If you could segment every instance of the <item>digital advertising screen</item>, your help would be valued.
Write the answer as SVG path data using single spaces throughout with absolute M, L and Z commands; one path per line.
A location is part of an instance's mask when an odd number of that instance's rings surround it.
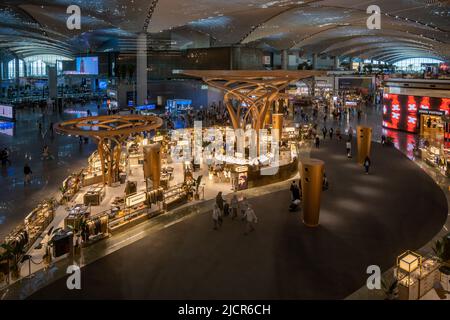
M 141 105 L 136 107 L 136 109 L 140 111 L 151 110 L 155 110 L 156 108 L 156 104 L 148 104 L 146 105 Z
M 450 98 L 441 98 L 417 96 L 392 94 L 385 94 L 383 104 L 383 127 L 393 129 L 414 133 L 418 133 L 419 123 L 419 114 L 425 110 L 436 111 L 440 111 L 440 113 L 448 115 L 450 110 Z
M 10 119 L 14 119 L 14 111 L 12 106 L 8 105 L 0 105 L 0 116 L 1 118 Z
M 9 136 L 13 136 L 14 134 L 14 122 L 10 122 L 0 121 L 0 134 L 4 134 Z
M 78 74 L 85 75 L 98 75 L 98 57 L 77 57 L 76 60 L 76 71 Z
M 98 83 L 99 89 L 104 90 L 106 90 L 108 85 L 107 81 L 105 80 L 99 80 L 99 85 Z

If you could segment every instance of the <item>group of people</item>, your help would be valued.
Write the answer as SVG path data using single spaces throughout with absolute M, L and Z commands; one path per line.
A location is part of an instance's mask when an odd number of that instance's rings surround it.
M 220 192 L 216 195 L 216 199 L 212 213 L 213 227 L 215 231 L 222 227 L 223 219 L 231 214 L 231 220 L 234 220 L 240 217 L 240 219 L 246 222 L 245 229 L 245 235 L 247 235 L 251 232 L 255 230 L 254 224 L 258 221 L 257 217 L 250 203 L 249 204 L 247 200 L 244 196 L 243 199 L 240 203 L 237 196 L 236 193 L 234 193 L 229 204 L 224 198 L 223 199 L 222 192 Z

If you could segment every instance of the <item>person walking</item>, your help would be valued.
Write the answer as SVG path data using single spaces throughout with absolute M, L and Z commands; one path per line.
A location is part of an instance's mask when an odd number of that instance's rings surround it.
M 257 218 L 255 213 L 253 209 L 249 204 L 245 212 L 246 226 L 245 236 L 246 235 L 255 230 L 254 225 L 256 222 L 257 224 Z
M 353 128 L 350 126 L 348 130 L 348 135 L 350 142 L 353 138 Z
M 218 229 L 221 225 L 221 223 L 219 221 L 221 214 L 220 210 L 216 203 L 215 202 L 214 207 L 212 213 L 213 224 L 213 228 L 214 230 L 218 230 Z
M 246 197 L 243 197 L 243 198 L 240 205 L 241 215 L 241 219 L 244 220 L 245 218 L 245 212 L 247 208 L 249 205 Z
M 222 192 L 221 191 L 219 192 L 218 193 L 216 197 L 216 203 L 218 207 L 221 211 L 222 212 L 223 212 L 224 206 L 224 200 L 222 196 Z
M 341 131 L 339 127 L 336 129 L 336 135 L 339 141 L 340 140 L 342 139 L 341 132 Z
M 300 200 L 300 190 L 295 180 L 293 180 L 290 188 L 291 196 L 291 201 Z
M 2 166 L 5 166 L 7 162 L 9 166 L 10 164 L 11 166 L 11 161 L 9 159 L 9 153 L 10 155 L 8 148 L 5 147 L 1 152 L 1 158 Z
M 326 127 L 324 126 L 322 129 L 323 137 L 325 141 L 326 137 L 328 131 Z
M 383 147 L 386 143 L 386 137 L 387 136 L 383 135 L 381 137 L 381 143 Z
M 320 139 L 318 135 L 316 135 L 315 140 L 315 147 L 318 149 L 320 145 Z
M 24 180 L 25 184 L 27 184 L 31 183 L 31 177 L 32 171 L 29 165 L 27 164 L 25 164 L 24 169 Z
M 329 134 L 330 140 L 332 140 L 334 131 L 334 129 L 332 128 L 329 129 Z
M 366 156 L 366 157 L 363 164 L 365 168 L 365 173 L 368 174 L 369 174 L 369 170 L 371 165 L 371 161 L 369 157 L 370 156 Z
M 230 203 L 231 208 L 232 212 L 231 220 L 232 219 L 233 221 L 236 217 L 237 218 L 238 207 L 239 207 L 238 199 L 235 193 L 234 193 Z
M 352 157 L 351 152 L 351 140 L 349 140 L 351 139 L 347 140 L 346 145 L 347 157 L 350 158 Z

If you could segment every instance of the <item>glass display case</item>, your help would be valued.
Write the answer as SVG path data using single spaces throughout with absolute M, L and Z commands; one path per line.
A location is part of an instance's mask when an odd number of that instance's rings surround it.
M 165 210 L 169 210 L 174 207 L 180 204 L 186 203 L 188 199 L 187 195 L 187 191 L 186 187 L 184 183 L 181 183 L 169 188 L 169 189 L 164 192 L 164 202 L 163 200 L 164 208 Z

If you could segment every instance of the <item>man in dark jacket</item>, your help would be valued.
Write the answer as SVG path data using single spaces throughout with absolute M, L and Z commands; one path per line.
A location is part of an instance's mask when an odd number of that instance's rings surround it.
M 29 184 L 31 181 L 31 177 L 32 171 L 29 165 L 27 164 L 25 164 L 24 169 L 24 180 L 25 184 Z

